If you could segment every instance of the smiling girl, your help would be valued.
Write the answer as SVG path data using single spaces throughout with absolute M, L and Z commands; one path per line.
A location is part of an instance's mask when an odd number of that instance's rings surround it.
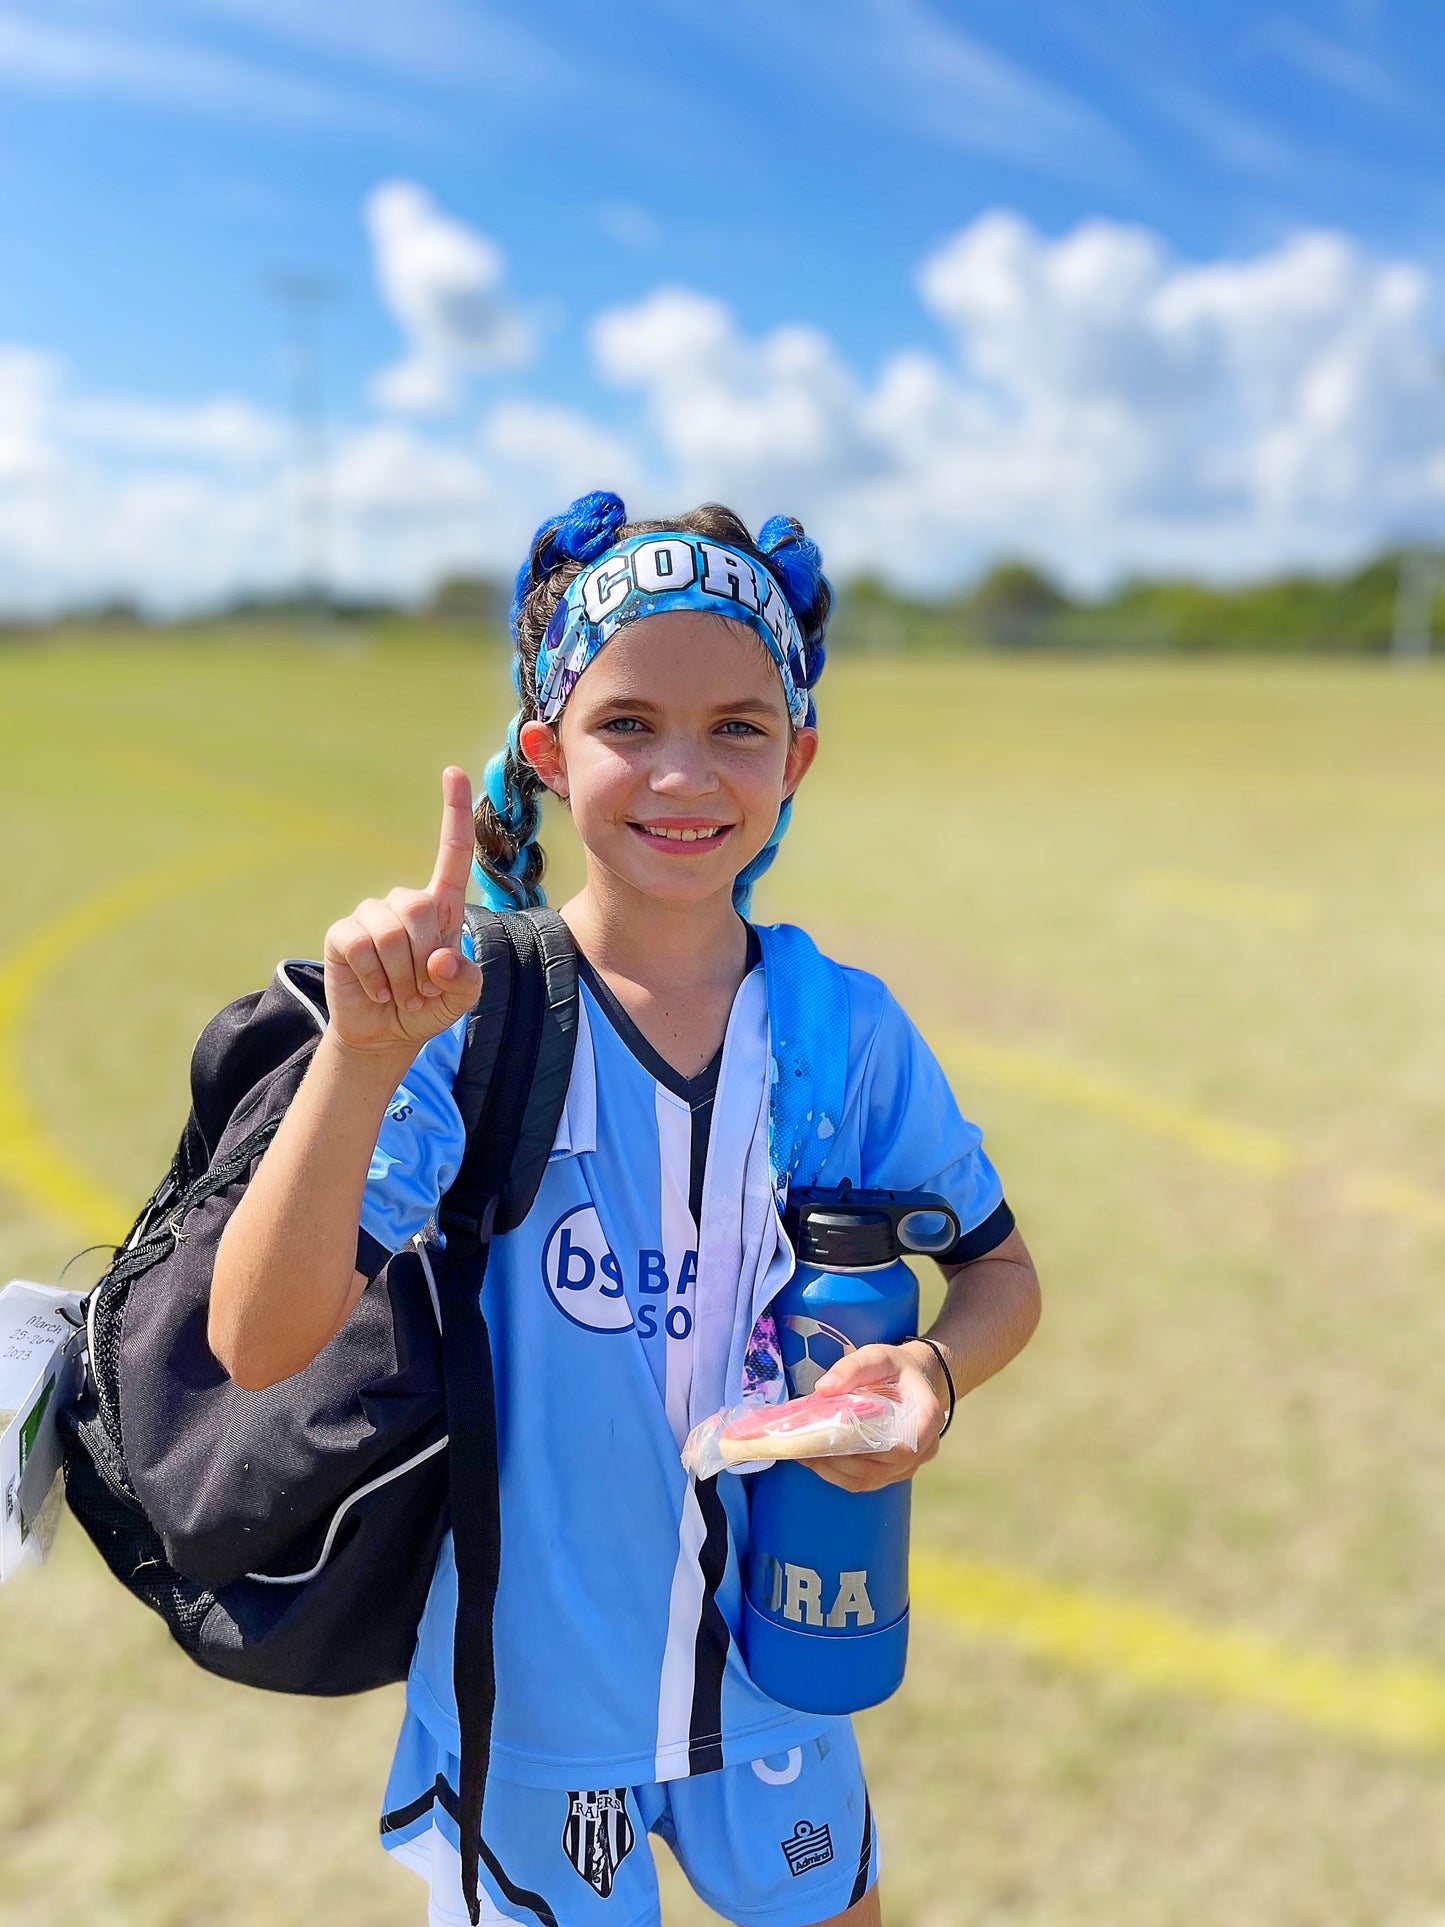
M 770 974 L 783 968 L 782 933 L 747 922 L 752 883 L 770 864 L 818 745 L 813 699 L 830 599 L 816 550 L 795 522 L 775 517 L 755 541 L 731 513 L 712 505 L 668 522 L 627 524 L 620 500 L 589 495 L 537 532 L 512 607 L 519 708 L 473 821 L 465 773 L 446 770 L 440 848 L 430 885 L 366 902 L 326 933 L 328 1031 L 221 1243 L 211 1294 L 210 1344 L 234 1380 L 259 1388 L 302 1369 L 335 1334 L 387 1258 L 426 1228 L 459 1164 L 465 1136 L 451 1091 L 480 977 L 462 926 L 467 887 L 496 910 L 540 902 L 539 799 L 544 789 L 566 802 L 585 854 L 586 885 L 561 911 L 578 951 L 581 1013 L 571 1082 L 546 1174 L 525 1222 L 495 1239 L 482 1293 L 495 1360 L 503 1545 L 495 1619 L 497 1694 L 486 1805 L 482 1920 L 644 1927 L 661 1919 L 647 1832 L 666 1840 L 700 1897 L 738 1927 L 877 1927 L 877 1837 L 850 1722 L 788 1709 L 751 1682 L 738 1647 L 748 1479 L 692 1480 L 678 1459 L 689 1426 L 736 1398 L 774 1341 L 766 1307 L 792 1268 L 768 1160 Z M 941 1193 L 965 1229 L 942 1263 L 947 1299 L 927 1338 L 855 1351 L 831 1375 L 838 1389 L 906 1385 L 923 1412 L 918 1450 L 815 1462 L 819 1475 L 856 1490 L 911 1477 L 934 1453 L 953 1398 L 989 1378 L 1025 1344 L 1038 1316 L 1037 1282 L 995 1174 L 920 1036 L 878 979 L 847 970 L 846 1101 L 822 1181 Z M 381 1823 L 387 1849 L 429 1880 L 433 1927 L 465 1922 L 455 1821 L 459 1734 L 450 1666 L 457 1577 L 449 1538 L 437 1560 Z M 782 1847 L 801 1826 L 826 1846 L 798 1868 Z

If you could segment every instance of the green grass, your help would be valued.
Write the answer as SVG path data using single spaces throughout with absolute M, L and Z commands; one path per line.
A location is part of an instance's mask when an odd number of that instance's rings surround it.
M 823 687 L 824 748 L 760 912 L 804 922 L 837 954 L 884 974 L 951 1065 L 965 1110 L 980 1119 L 1044 1278 L 1046 1322 L 1023 1360 L 971 1400 L 917 1491 L 917 1534 L 930 1544 L 1374 1666 L 1396 1660 L 1445 1669 L 1445 1213 L 1445 878 L 1445 680 L 1368 665 L 1035 659 L 836 660 Z M 65 1156 L 113 1193 L 137 1202 L 164 1164 L 184 1111 L 187 1049 L 204 1018 L 370 892 L 426 875 L 434 845 L 437 772 L 450 759 L 478 772 L 506 714 L 505 664 L 478 644 L 402 629 L 369 642 L 79 640 L 0 654 L 0 957 L 104 885 L 187 851 L 215 867 L 193 887 L 59 955 L 26 1011 L 18 1068 L 26 1101 Z M 1059 1669 L 920 1616 L 903 1693 L 859 1723 L 884 1839 L 889 1927 L 1213 1927 L 1418 1927 L 1445 1918 L 1445 1754 L 1390 1752 L 1266 1712 Z M 70 1927 L 420 1921 L 422 1890 L 373 1844 L 399 1695 L 334 1706 L 290 1703 L 225 1687 L 194 1672 L 70 1530 L 52 1562 L 1 1594 L 0 1914 Z M 51 1276 L 80 1239 L 31 1199 L 0 1187 L 0 1275 Z M 1218 1152 L 1209 1119 L 1267 1135 L 1278 1169 Z M 709 1919 L 665 1867 L 669 1927 Z M 568 827 L 550 826 L 558 892 L 578 876 Z M 238 836 L 265 843 L 248 870 L 225 867 Z

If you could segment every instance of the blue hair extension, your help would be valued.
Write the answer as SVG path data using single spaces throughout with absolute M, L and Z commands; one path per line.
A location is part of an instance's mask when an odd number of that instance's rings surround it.
M 781 584 L 798 621 L 805 652 L 805 680 L 810 693 L 821 677 L 826 660 L 825 637 L 826 615 L 831 603 L 831 587 L 823 574 L 820 551 L 795 518 L 780 515 L 770 518 L 759 532 L 758 547 Z M 811 727 L 817 719 L 811 696 L 806 723 Z
M 509 725 L 505 745 L 487 762 L 482 781 L 482 792 L 500 823 L 516 844 L 515 856 L 506 865 L 495 865 L 496 875 L 478 863 L 473 864 L 473 889 L 488 909 L 499 911 L 540 906 L 546 899 L 535 878 L 541 869 L 535 842 L 540 825 L 540 804 L 521 774 L 528 767 L 520 749 L 519 734 L 524 719 L 520 711 Z
M 773 863 L 779 846 L 790 824 L 792 812 L 792 798 L 783 802 L 774 830 L 765 846 L 738 875 L 734 881 L 732 896 L 733 905 L 740 916 L 748 917 L 750 913 L 752 890 L 755 883 Z
M 626 509 L 620 497 L 610 491 L 595 491 L 575 499 L 559 517 L 550 518 L 536 530 L 526 560 L 517 573 L 510 613 L 511 632 L 515 641 L 519 616 L 528 593 L 564 560 L 584 564 L 607 551 L 626 521 Z
M 771 518 L 760 529 L 757 545 L 783 589 L 799 625 L 805 652 L 804 672 L 810 700 L 804 726 L 815 726 L 816 711 L 811 692 L 822 674 L 826 658 L 825 641 L 826 614 L 831 600 L 831 588 L 822 572 L 820 550 L 794 518 L 779 515 Z M 753 885 L 772 864 L 792 818 L 792 798 L 784 801 L 771 837 L 755 858 L 740 872 L 734 883 L 733 902 L 740 916 L 749 915 Z

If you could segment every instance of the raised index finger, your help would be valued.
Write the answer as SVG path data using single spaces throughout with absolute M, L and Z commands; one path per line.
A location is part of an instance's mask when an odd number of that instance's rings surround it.
M 463 919 L 466 890 L 475 846 L 470 782 L 465 770 L 450 765 L 443 773 L 443 806 L 438 853 L 429 889 L 437 907 L 439 925 L 445 941 L 459 936 Z

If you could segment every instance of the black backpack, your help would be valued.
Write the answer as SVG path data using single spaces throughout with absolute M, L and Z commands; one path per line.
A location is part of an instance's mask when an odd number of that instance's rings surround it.
M 191 1059 L 192 1108 L 170 1169 L 86 1303 L 83 1390 L 62 1417 L 67 1500 L 115 1576 L 159 1615 L 194 1662 L 224 1678 L 277 1691 L 332 1695 L 361 1691 L 406 1677 L 441 1538 L 452 1525 L 459 1581 L 454 1675 L 464 1750 L 458 1802 L 465 1892 L 473 1902 L 495 1683 L 491 1631 L 501 1546 L 491 1349 L 479 1300 L 491 1236 L 522 1221 L 541 1181 L 569 1083 L 577 1019 L 576 957 L 555 912 L 468 913 L 484 986 L 469 1021 L 455 1093 L 468 1133 L 462 1164 L 437 1213 L 446 1249 L 404 1249 L 373 1279 L 339 1333 L 303 1372 L 257 1393 L 236 1386 L 211 1355 L 205 1335 L 211 1271 L 220 1234 L 298 1086 L 327 1022 L 320 965 L 286 962 L 266 989 L 230 1003 L 203 1031 Z

